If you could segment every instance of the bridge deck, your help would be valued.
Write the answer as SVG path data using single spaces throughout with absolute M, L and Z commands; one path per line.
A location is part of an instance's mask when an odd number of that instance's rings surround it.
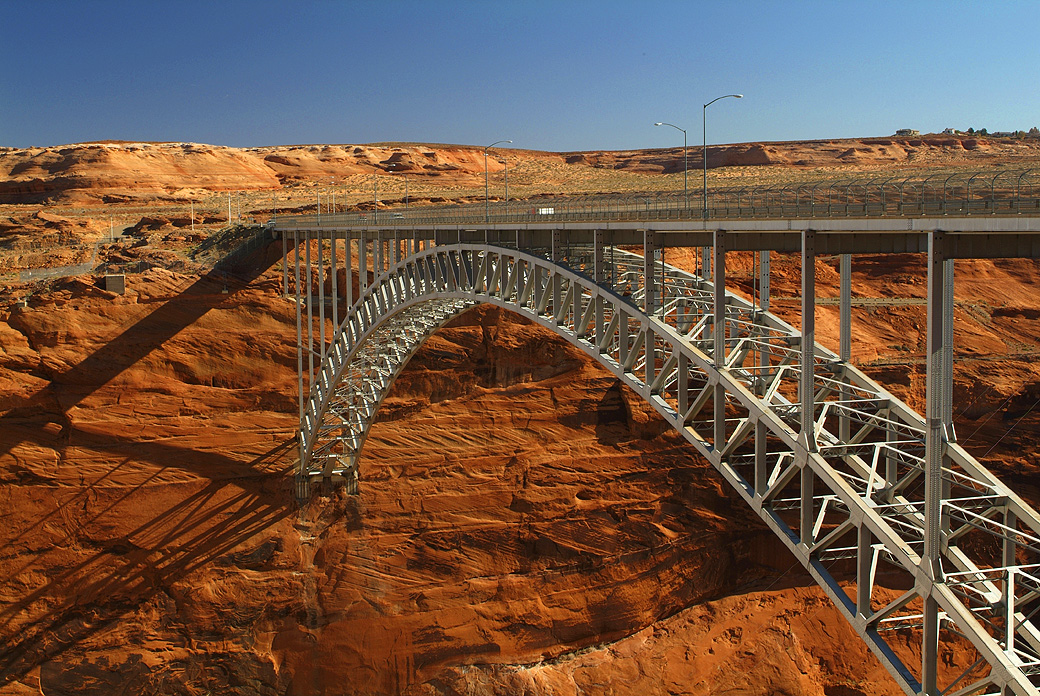
M 276 228 L 293 248 L 301 353 L 301 481 L 342 476 L 354 482 L 366 434 L 391 383 L 423 340 L 460 310 L 487 301 L 527 315 L 587 351 L 650 402 L 724 476 L 812 574 L 908 694 L 1040 693 L 1040 631 L 1031 618 L 1040 599 L 1040 516 L 956 444 L 952 426 L 953 258 L 1039 256 L 1040 218 L 1013 217 L 727 220 L 549 220 L 440 224 L 392 218 L 385 223 L 324 217 L 279 219 Z M 928 406 L 920 416 L 849 364 L 850 254 L 926 252 L 928 260 Z M 801 333 L 768 312 L 768 253 L 762 253 L 761 306 L 726 292 L 726 252 L 739 250 L 799 252 L 805 270 L 819 254 L 842 254 L 841 349 L 836 354 L 814 343 L 815 278 L 803 272 Z M 370 285 L 364 273 L 361 295 L 340 323 L 335 284 L 331 311 L 338 331 L 326 341 L 324 283 L 313 293 L 312 266 L 337 265 L 337 253 L 347 270 L 348 288 L 355 266 L 376 271 Z M 659 251 L 667 246 L 705 247 L 704 278 L 661 263 Z M 938 660 L 940 644 L 962 649 L 968 639 L 979 661 L 963 675 L 946 675 Z M 881 602 L 876 578 L 883 568 L 910 589 L 893 601 Z M 920 664 L 908 664 L 899 649 L 909 632 L 917 642 Z M 312 331 L 315 305 L 321 318 L 319 337 Z M 622 250 L 622 246 L 642 246 L 642 257 Z M 301 249 L 307 262 L 301 277 Z
M 1040 258 L 1040 217 L 943 218 L 821 219 L 686 221 L 609 221 L 597 222 L 568 220 L 480 225 L 427 225 L 398 220 L 393 224 L 375 224 L 337 219 L 342 216 L 309 216 L 277 220 L 275 229 L 280 232 L 319 230 L 357 240 L 363 235 L 370 240 L 424 240 L 443 244 L 493 242 L 522 248 L 551 246 L 553 232 L 565 232 L 569 243 L 592 244 L 596 230 L 607 232 L 609 243 L 618 246 L 642 246 L 646 233 L 652 233 L 657 244 L 666 247 L 711 247 L 718 229 L 729 234 L 729 251 L 800 252 L 803 231 L 814 231 L 818 254 L 926 253 L 928 249 L 928 235 L 937 229 L 946 233 L 950 258 Z

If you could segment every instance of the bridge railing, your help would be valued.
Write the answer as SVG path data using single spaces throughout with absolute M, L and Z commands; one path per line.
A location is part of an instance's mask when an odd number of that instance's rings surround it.
M 894 176 L 862 177 L 782 185 L 709 188 L 706 198 L 702 189 L 691 191 L 687 197 L 681 192 L 656 192 L 567 196 L 545 195 L 520 201 L 493 201 L 470 204 L 429 207 L 407 207 L 276 219 L 279 227 L 350 226 L 395 226 L 576 221 L 684 220 L 715 219 L 777 218 L 786 217 L 831 218 L 1003 215 L 1040 215 L 1040 168 L 1022 170 L 961 172 L 934 174 L 924 177 Z

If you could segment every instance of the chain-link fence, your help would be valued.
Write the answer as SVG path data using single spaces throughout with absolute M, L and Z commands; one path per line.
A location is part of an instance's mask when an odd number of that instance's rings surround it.
M 176 271 L 202 273 L 214 270 L 222 271 L 226 274 L 264 246 L 272 239 L 269 227 L 260 225 L 233 225 L 219 230 L 186 254 L 168 253 L 147 258 L 118 261 L 97 261 L 97 245 L 95 245 L 94 257 L 90 262 L 58 267 L 27 269 L 16 273 L 8 274 L 8 278 L 23 283 L 43 283 L 43 288 L 37 285 L 32 292 L 38 292 L 48 287 L 55 281 L 63 278 L 89 274 L 98 275 L 140 275 L 154 268 L 164 268 Z M 99 244 L 111 241 L 107 238 L 99 240 Z
M 18 281 L 23 283 L 41 280 L 51 280 L 59 278 L 85 274 L 92 272 L 95 266 L 94 260 L 76 265 L 44 268 L 36 268 L 19 271 L 18 276 Z
M 488 201 L 458 205 L 394 208 L 331 214 L 278 217 L 277 226 L 291 228 L 297 226 L 449 224 L 615 220 L 665 219 L 688 220 L 704 219 L 879 217 L 1009 215 L 1040 215 L 1040 168 L 1017 171 L 986 171 L 933 174 L 925 177 L 887 176 L 854 178 L 794 184 L 709 188 L 690 191 L 689 196 L 675 191 L 614 194 L 541 196 L 520 201 Z

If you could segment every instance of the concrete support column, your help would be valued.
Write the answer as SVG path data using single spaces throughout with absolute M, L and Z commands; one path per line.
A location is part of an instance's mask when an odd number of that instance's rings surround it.
M 887 449 L 882 452 L 881 458 L 885 467 L 885 480 L 890 484 L 894 483 L 898 476 L 898 458 L 891 455 Z M 891 427 L 886 428 L 885 439 L 887 445 L 898 440 L 899 436 Z M 886 496 L 887 502 L 892 502 L 893 496 L 891 492 Z M 890 419 L 892 415 L 890 411 L 888 415 Z
M 598 284 L 602 284 L 606 279 L 606 274 L 604 252 L 606 234 L 604 230 L 594 230 L 593 280 Z
M 391 243 L 388 235 L 381 231 L 379 232 L 381 253 L 380 260 L 380 275 L 383 275 L 392 264 L 392 258 Z
M 869 528 L 865 523 L 861 523 L 858 529 L 857 552 L 857 614 L 864 617 L 872 614 L 871 600 L 874 570 L 873 536 Z
M 298 383 L 299 418 L 302 426 L 304 414 L 303 365 L 302 315 L 300 248 L 299 231 L 293 230 L 293 237 L 295 277 L 294 281 L 296 313 L 297 345 Z M 301 462 L 302 460 L 302 440 L 301 442 Z
M 760 306 L 763 311 L 768 311 L 769 307 L 770 293 L 770 250 L 760 251 L 759 288 Z
M 839 316 L 839 359 L 844 363 L 848 363 L 851 356 L 851 254 L 841 254 L 839 264 L 840 283 L 839 302 L 840 307 Z M 839 438 L 846 443 L 850 439 L 851 422 L 848 415 L 840 415 L 839 420 Z M 851 391 L 844 383 L 839 394 L 842 401 L 847 402 L 851 397 Z
M 655 263 L 659 271 L 659 276 L 655 284 L 656 294 L 656 305 L 663 321 L 667 306 L 667 286 L 666 263 L 666 252 L 665 237 L 662 235 L 657 235 L 655 239 L 658 243 L 658 247 L 655 251 Z
M 348 232 L 345 237 L 344 259 L 345 275 L 345 286 L 344 291 L 346 303 L 348 310 L 353 306 L 353 259 L 351 239 Z
M 323 236 L 323 232 L 319 231 L 317 237 L 317 270 L 318 288 L 319 320 L 319 340 L 321 361 L 324 361 L 326 350 L 326 345 L 325 296 L 325 290 L 324 241 Z
M 331 282 L 333 331 L 335 332 L 339 326 L 339 304 L 338 281 L 338 266 L 337 249 L 338 243 L 337 234 L 334 229 L 331 234 L 330 263 L 332 277 Z
M 307 335 L 308 377 L 307 383 L 308 390 L 313 381 L 314 367 L 313 326 L 313 304 L 312 300 L 313 270 L 311 255 L 311 238 L 309 229 L 305 234 L 306 299 Z
M 806 451 L 806 458 L 801 468 L 800 539 L 802 544 L 809 548 L 813 542 L 813 528 L 815 520 L 814 487 L 816 477 L 807 459 L 817 450 L 815 433 L 814 404 L 815 287 L 815 234 L 811 229 L 802 232 L 802 255 L 801 259 L 802 285 L 802 320 L 801 373 L 799 387 L 801 411 L 801 432 L 799 438 Z
M 516 278 L 513 291 L 519 304 L 524 295 L 526 286 L 526 276 L 527 274 L 526 263 L 522 258 L 517 258 L 515 262 L 515 274 Z
M 644 352 L 645 356 L 643 381 L 645 382 L 646 386 L 644 393 L 645 398 L 650 399 L 652 392 L 651 386 L 655 380 L 657 364 L 660 356 L 656 346 L 655 331 L 651 325 L 645 326 L 644 343 Z
M 680 351 L 678 357 L 677 373 L 678 387 L 678 413 L 681 425 L 685 427 L 685 420 L 686 414 L 689 409 L 689 358 L 685 353 Z
M 383 243 L 381 238 L 381 234 L 377 229 L 373 243 L 373 282 L 377 282 L 378 278 L 382 275 L 383 261 Z
M 644 311 L 648 316 L 653 315 L 656 310 L 656 304 L 655 300 L 656 288 L 654 268 L 654 258 L 655 252 L 658 248 L 653 230 L 643 230 L 644 244 L 644 261 L 643 265 L 644 297 Z
M 764 495 L 768 488 L 768 480 L 769 474 L 767 454 L 767 429 L 764 423 L 760 420 L 755 423 L 755 437 L 754 484 L 756 496 L 760 496 Z
M 954 313 L 955 307 L 954 284 L 954 259 L 948 257 L 945 261 L 944 276 L 944 286 L 943 317 L 944 336 L 948 337 L 944 346 L 944 368 L 943 415 L 944 421 L 947 425 L 947 437 L 950 442 L 956 442 L 957 438 L 953 421 L 953 401 L 954 335 Z
M 594 246 L 593 269 L 594 280 L 598 286 L 602 286 L 606 279 L 606 273 L 604 255 L 604 246 L 606 234 L 604 230 L 594 230 Z M 597 292 L 594 299 L 595 304 L 594 315 L 595 330 L 594 334 L 596 345 L 601 345 L 604 339 L 604 298 Z
M 623 365 L 627 364 L 629 356 L 630 339 L 629 326 L 629 315 L 623 310 L 619 309 L 619 353 L 620 363 Z
M 726 234 L 724 230 L 716 230 L 714 234 L 714 292 L 713 296 L 714 304 L 713 317 L 714 353 L 716 365 L 719 369 L 724 369 L 726 360 L 726 297 L 725 293 L 726 273 L 725 264 L 726 242 Z
M 726 370 L 726 349 L 726 296 L 725 292 L 726 274 L 725 258 L 726 250 L 726 232 L 720 229 L 714 232 L 713 246 L 714 250 L 714 289 L 713 334 L 714 342 L 713 357 L 718 371 Z M 721 381 L 714 386 L 714 448 L 721 451 L 725 444 L 725 389 Z
M 801 262 L 802 284 L 801 374 L 799 386 L 799 393 L 801 409 L 801 433 L 805 439 L 809 451 L 815 451 L 814 423 L 814 356 L 815 334 L 815 234 L 811 229 L 802 232 L 802 251 Z
M 363 230 L 359 232 L 358 247 L 359 290 L 359 294 L 363 294 L 368 286 L 368 257 L 366 232 Z
M 953 385 L 947 382 L 946 356 L 948 343 L 952 352 L 952 330 L 947 327 L 947 244 L 944 232 L 936 230 L 929 233 L 928 248 L 927 351 L 925 474 L 924 539 L 924 554 L 921 571 L 932 582 L 943 581 L 940 561 L 943 525 L 942 502 L 945 487 L 941 477 L 948 439 L 949 424 L 946 419 L 946 393 Z M 939 693 L 937 685 L 937 668 L 939 633 L 938 617 L 939 609 L 935 598 L 930 595 L 924 598 L 924 619 L 922 646 L 922 692 L 930 696 Z
M 282 277 L 283 297 L 288 298 L 288 260 L 287 237 L 286 233 L 284 231 L 280 233 L 282 244 Z
M 812 546 L 814 539 L 815 510 L 814 499 L 815 473 L 806 461 L 800 472 L 800 543 L 808 548 Z
M 851 254 L 841 254 L 839 268 L 840 280 L 840 311 L 839 322 L 840 326 L 839 355 L 840 360 L 844 362 L 849 361 L 851 353 Z
M 939 557 L 942 487 L 941 475 L 947 440 L 947 423 L 945 411 L 945 392 L 950 386 L 945 379 L 947 373 L 945 363 L 947 343 L 952 343 L 952 336 L 948 335 L 945 318 L 945 305 L 946 241 L 943 231 L 933 231 L 929 236 L 928 269 L 926 410 L 927 429 L 926 433 L 925 558 L 937 561 Z
M 553 230 L 552 234 L 551 249 L 552 259 L 555 264 L 562 265 L 564 260 L 565 251 L 563 245 L 563 230 Z M 552 276 L 552 311 L 554 315 L 558 313 L 563 300 L 563 290 L 562 279 L 560 275 L 554 272 Z
M 761 346 L 758 352 L 758 378 L 755 383 L 756 393 L 760 396 L 764 395 L 769 383 L 769 378 L 768 374 L 771 356 L 771 350 L 768 344 L 769 338 L 769 330 L 762 330 L 760 334 Z M 759 306 L 763 312 L 768 311 L 770 295 L 770 254 L 769 250 L 759 251 L 759 277 L 758 281 L 759 297 Z
M 1013 534 L 1006 534 L 1003 540 L 1002 557 L 1002 565 L 1007 566 L 1017 565 L 1017 543 Z M 1017 528 L 1017 515 L 1011 509 L 1007 509 L 1004 514 L 1004 518 L 1003 522 L 1006 527 L 1013 530 Z
M 485 252 L 485 276 L 483 280 L 485 294 L 491 296 L 494 290 L 493 283 L 495 278 L 494 263 L 501 262 L 501 253 L 489 250 Z M 504 283 L 504 278 L 500 277 L 500 281 Z

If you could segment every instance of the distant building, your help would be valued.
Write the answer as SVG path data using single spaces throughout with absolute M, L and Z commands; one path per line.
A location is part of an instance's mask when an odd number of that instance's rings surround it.
M 943 134 L 950 135 L 954 135 L 958 133 L 958 131 L 953 128 L 947 128 L 942 131 Z
M 898 129 L 895 133 L 896 136 L 905 136 L 910 137 L 919 136 L 920 134 L 919 130 L 913 129 L 906 128 L 902 129 Z

